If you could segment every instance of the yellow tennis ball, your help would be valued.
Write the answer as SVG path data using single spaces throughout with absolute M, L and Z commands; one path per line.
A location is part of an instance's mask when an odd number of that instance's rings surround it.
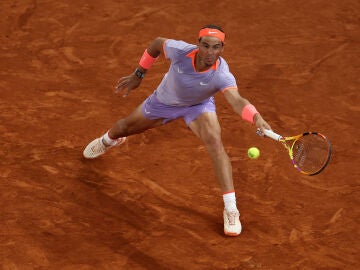
M 253 159 L 257 159 L 260 155 L 260 151 L 259 149 L 255 147 L 252 147 L 248 149 L 248 154 L 249 158 Z

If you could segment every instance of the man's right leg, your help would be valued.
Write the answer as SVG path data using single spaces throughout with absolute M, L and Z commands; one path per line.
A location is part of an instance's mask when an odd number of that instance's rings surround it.
M 116 122 L 112 128 L 106 133 L 102 136 L 92 141 L 85 149 L 83 153 L 85 158 L 92 159 L 104 154 L 107 150 L 116 145 L 119 145 L 125 142 L 126 137 L 135 134 L 143 132 L 146 130 L 162 125 L 162 119 L 151 120 L 144 117 L 142 110 L 142 105 L 140 105 L 128 116 Z
M 113 139 L 117 139 L 122 137 L 126 137 L 135 134 L 141 133 L 149 129 L 159 126 L 163 124 L 163 119 L 152 120 L 145 118 L 142 112 L 142 105 L 138 106 L 130 115 L 116 122 L 113 127 L 109 131 L 109 137 Z

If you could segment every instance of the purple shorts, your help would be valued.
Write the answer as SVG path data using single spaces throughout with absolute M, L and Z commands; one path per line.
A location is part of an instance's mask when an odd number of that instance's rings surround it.
M 171 121 L 179 118 L 183 118 L 187 126 L 194 120 L 203 113 L 208 112 L 216 112 L 215 102 L 213 97 L 210 98 L 203 102 L 202 103 L 186 107 L 182 106 L 174 106 L 163 104 L 157 100 L 156 91 L 151 95 L 143 102 L 142 107 L 142 113 L 145 118 L 152 120 L 163 119 L 163 125 Z

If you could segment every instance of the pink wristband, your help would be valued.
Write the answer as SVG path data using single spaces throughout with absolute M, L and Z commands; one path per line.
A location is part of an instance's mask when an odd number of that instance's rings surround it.
M 254 105 L 250 104 L 248 104 L 243 108 L 242 113 L 242 119 L 251 123 L 254 124 L 254 118 L 255 114 L 259 113 L 256 109 Z
M 146 49 L 143 54 L 140 60 L 139 64 L 142 68 L 147 69 L 149 69 L 158 58 L 158 57 L 155 58 L 150 55 L 147 50 L 148 49 Z

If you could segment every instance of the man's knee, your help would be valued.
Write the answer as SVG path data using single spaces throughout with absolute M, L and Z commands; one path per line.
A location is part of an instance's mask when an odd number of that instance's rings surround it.
M 202 133 L 202 140 L 209 152 L 210 151 L 216 153 L 223 151 L 223 146 L 221 138 L 221 134 L 220 130 L 208 130 Z

